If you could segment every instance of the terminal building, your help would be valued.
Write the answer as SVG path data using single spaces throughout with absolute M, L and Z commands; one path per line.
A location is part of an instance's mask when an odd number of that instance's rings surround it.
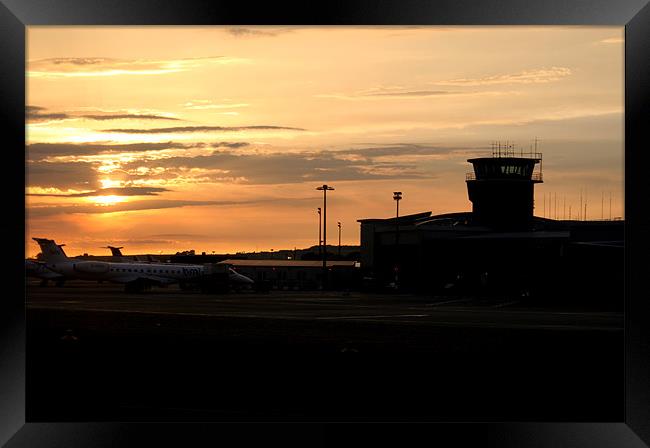
M 405 291 L 532 296 L 563 300 L 578 297 L 585 300 L 620 300 L 622 305 L 623 277 L 623 221 L 590 221 L 546 219 L 534 215 L 534 186 L 543 182 L 541 153 L 515 153 L 511 151 L 493 151 L 492 156 L 468 159 L 474 170 L 466 175 L 467 195 L 472 204 L 472 211 L 433 215 L 429 212 L 384 219 L 361 219 L 361 268 L 365 277 L 377 287 L 391 286 Z
M 343 290 L 356 289 L 359 285 L 359 262 L 343 260 L 326 260 L 326 270 L 324 270 L 322 261 L 313 260 L 245 259 L 228 259 L 218 263 L 228 265 L 238 272 L 252 279 L 258 284 L 267 284 L 269 289 L 282 290 L 315 290 L 321 288 L 324 271 L 327 276 L 328 284 L 330 289 Z

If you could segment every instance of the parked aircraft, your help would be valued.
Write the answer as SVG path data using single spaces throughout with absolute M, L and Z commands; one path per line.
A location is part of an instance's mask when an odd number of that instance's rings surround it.
M 245 285 L 251 285 L 255 282 L 248 277 L 235 271 L 233 268 L 229 267 L 228 270 L 228 275 L 231 282 L 240 286 Z M 122 254 L 121 249 L 124 247 L 116 247 L 111 245 L 102 247 L 105 248 L 110 249 L 113 257 L 118 258 L 114 261 L 131 261 L 131 258 Z M 152 255 L 147 255 L 147 260 L 145 261 L 140 259 L 136 256 L 133 256 L 133 260 L 138 261 L 150 263 L 154 263 L 156 261 L 150 256 Z
M 232 268 L 230 267 L 229 266 L 228 271 L 229 280 L 234 283 L 238 285 L 250 285 L 254 284 L 254 281 L 250 278 L 244 275 L 239 273 Z
M 106 248 L 111 250 L 111 253 L 113 257 L 120 257 L 120 258 L 124 257 L 124 256 L 121 251 L 121 249 L 124 247 L 118 247 L 107 245 L 109 246 L 104 246 L 101 248 Z
M 151 255 L 147 255 L 147 259 L 143 260 L 135 256 L 126 256 L 122 254 L 121 249 L 124 247 L 117 247 L 108 245 L 103 247 L 111 250 L 111 254 L 116 259 L 113 261 L 130 261 L 151 262 L 155 262 Z
M 25 262 L 25 272 L 28 277 L 33 277 L 41 279 L 41 286 L 46 286 L 50 280 L 55 281 L 58 286 L 61 286 L 65 280 L 64 276 L 51 270 L 42 262 L 26 259 Z
M 134 262 L 130 261 L 118 262 L 88 261 L 79 261 L 67 257 L 61 246 L 56 244 L 53 240 L 42 238 L 33 238 L 40 246 L 45 263 L 45 267 L 56 273 L 68 278 L 103 281 L 107 281 L 125 284 L 126 291 L 142 291 L 149 288 L 153 285 L 167 285 L 180 282 L 184 283 L 197 282 L 206 274 L 204 266 L 187 264 L 155 263 Z M 233 274 L 229 274 L 229 280 L 235 283 L 253 284 L 252 280 L 232 270 Z

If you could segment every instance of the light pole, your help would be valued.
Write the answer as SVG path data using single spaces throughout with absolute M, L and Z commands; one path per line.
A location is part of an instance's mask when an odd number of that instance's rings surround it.
M 322 281 L 323 289 L 325 289 L 327 282 L 327 273 L 326 260 L 327 256 L 326 233 L 326 192 L 329 190 L 334 190 L 334 188 L 325 184 L 315 189 L 323 191 L 323 244 L 322 259 L 323 277 Z
M 338 226 L 338 256 L 340 259 L 341 255 L 341 222 L 337 222 Z
M 399 202 L 402 198 L 402 192 L 394 192 L 393 198 L 396 202 L 396 229 L 395 246 L 396 250 L 395 254 L 396 258 L 395 263 L 395 286 L 397 289 L 398 283 L 398 278 L 399 264 L 400 266 L 399 259 Z
M 321 247 L 322 240 L 321 235 L 321 207 L 318 207 L 317 212 L 318 212 L 319 220 L 319 226 L 318 245 L 318 252 L 320 256 L 322 254 Z

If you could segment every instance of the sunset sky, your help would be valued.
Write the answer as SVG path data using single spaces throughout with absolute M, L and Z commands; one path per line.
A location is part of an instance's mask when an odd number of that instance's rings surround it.
M 124 253 L 172 253 L 183 250 L 226 252 L 303 248 L 318 244 L 318 207 L 322 205 L 322 193 L 314 189 L 325 182 L 336 189 L 328 194 L 328 243 L 336 243 L 337 221 L 342 221 L 342 244 L 359 244 L 359 219 L 389 217 L 395 213 L 392 191 L 403 191 L 400 214 L 428 211 L 439 213 L 471 210 L 464 179 L 470 157 L 489 154 L 493 140 L 510 141 L 527 152 L 536 136 L 543 156 L 544 183 L 536 185 L 536 216 L 543 216 L 545 197 L 557 197 L 559 219 L 571 205 L 576 217 L 580 193 L 588 199 L 588 219 L 609 218 L 609 194 L 612 198 L 612 217 L 623 217 L 624 27 L 42 27 L 27 27 L 26 254 L 34 257 L 39 251 L 31 237 L 47 237 L 66 244 L 67 254 L 108 254 L 105 244 L 125 246 Z

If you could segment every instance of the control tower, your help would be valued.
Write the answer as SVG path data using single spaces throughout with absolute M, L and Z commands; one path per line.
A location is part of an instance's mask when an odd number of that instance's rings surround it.
M 534 205 L 534 184 L 542 182 L 542 154 L 535 150 L 528 153 L 521 151 L 516 151 L 513 145 L 493 144 L 491 157 L 467 159 L 473 166 L 473 172 L 467 173 L 466 180 L 469 199 L 473 205 L 473 220 L 476 224 L 483 225 L 498 230 L 526 230 L 532 225 Z

